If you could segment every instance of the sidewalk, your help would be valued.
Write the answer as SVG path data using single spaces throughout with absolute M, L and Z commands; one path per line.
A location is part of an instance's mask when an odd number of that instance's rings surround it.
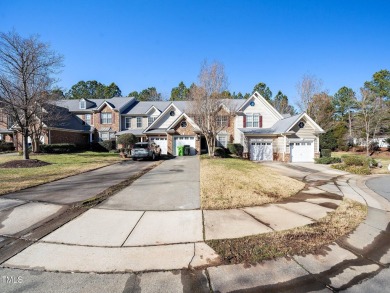
M 104 275 L 118 282 L 118 287 L 159 293 L 162 283 L 168 292 L 209 292 L 209 283 L 214 292 L 227 292 L 243 290 L 247 292 L 329 292 L 348 288 L 354 292 L 383 292 L 387 283 L 386 278 L 389 274 L 387 267 L 390 260 L 390 240 L 388 232 L 390 204 L 364 186 L 364 179 L 322 166 L 307 164 L 284 165 L 275 164 L 274 167 L 297 178 L 303 178 L 311 185 L 302 198 L 294 197 L 284 202 L 257 207 L 219 211 L 202 211 L 198 209 L 156 210 L 152 200 L 150 204 L 151 210 L 131 210 L 131 203 L 115 208 L 105 203 L 87 212 L 43 238 L 6 262 L 2 265 L 35 281 L 38 277 L 28 276 L 17 268 L 39 271 L 121 273 L 126 275 Z M 234 238 L 288 229 L 315 222 L 337 207 L 343 196 L 359 201 L 369 206 L 367 219 L 350 235 L 344 237 L 324 248 L 321 254 L 275 259 L 252 266 L 244 265 L 220 265 L 219 257 L 203 240 Z M 181 158 L 165 162 L 153 170 L 156 174 L 163 171 L 194 167 L 193 158 Z M 131 186 L 110 199 L 115 202 L 117 197 L 122 199 L 135 193 Z M 61 282 L 61 275 L 45 272 L 40 274 L 50 277 L 52 282 Z M 93 275 L 88 277 L 93 283 L 97 282 L 104 288 L 101 275 Z M 193 184 L 198 181 L 198 176 L 186 177 Z M 145 186 L 142 176 L 134 186 Z M 79 274 L 72 274 L 76 281 L 81 280 Z M 355 285 L 371 278 L 375 278 L 360 285 Z M 169 184 L 175 184 L 174 175 Z M 126 272 L 139 272 L 132 275 Z M 364 291 L 358 288 L 371 288 Z M 4 273 L 11 270 L 3 269 Z

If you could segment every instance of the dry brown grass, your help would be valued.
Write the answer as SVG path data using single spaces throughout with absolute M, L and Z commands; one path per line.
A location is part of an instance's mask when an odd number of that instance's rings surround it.
M 264 260 L 291 255 L 314 253 L 322 247 L 335 241 L 340 237 L 353 231 L 364 219 L 367 213 L 367 207 L 357 202 L 345 199 L 337 209 L 315 223 L 285 231 L 275 232 L 234 239 L 206 241 L 222 258 L 225 263 L 255 263 Z
M 54 155 L 56 154 L 31 156 L 31 158 L 50 163 L 50 165 L 44 166 L 37 168 L 0 168 L 0 195 L 16 191 L 56 180 L 106 166 L 114 163 L 120 161 L 118 154 L 102 153 L 87 152 L 83 153 Z M 20 160 L 20 156 L 16 155 L 14 156 L 4 156 L 0 157 L 0 164 L 14 160 Z
M 211 159 L 203 158 L 201 161 L 200 175 L 201 187 L 201 203 L 202 209 L 223 209 L 254 206 L 275 202 L 295 194 L 299 191 L 304 188 L 304 184 L 296 180 L 279 174 L 271 169 L 251 161 L 234 158 L 218 159 Z

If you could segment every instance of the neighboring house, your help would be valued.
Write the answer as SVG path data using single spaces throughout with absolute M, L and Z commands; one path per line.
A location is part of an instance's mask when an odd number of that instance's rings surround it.
M 1 107 L 0 109 L 0 141 L 13 142 L 14 142 L 14 131 L 11 130 L 12 124 L 13 124 L 12 117 L 6 114 L 4 110 Z
M 189 145 L 192 155 L 199 154 L 207 151 L 207 145 L 194 117 L 190 113 L 190 102 L 182 101 L 153 101 L 144 102 L 138 101 L 131 97 L 117 97 L 108 100 L 100 99 L 62 100 L 57 103 L 58 108 L 68 112 L 67 119 L 56 123 L 47 123 L 45 137 L 41 140 L 45 143 L 89 143 L 97 141 L 112 140 L 121 134 L 132 133 L 141 141 L 152 141 L 159 145 L 163 154 L 172 155 L 177 155 L 178 146 Z M 241 143 L 244 148 L 244 157 L 257 161 L 313 162 L 315 157 L 319 157 L 319 134 L 325 132 L 305 113 L 293 116 L 281 114 L 256 91 L 251 97 L 245 100 L 222 100 L 217 122 L 221 125 L 215 141 L 217 146 L 226 147 L 228 143 Z M 8 126 L 4 126 L 5 118 L 0 117 L 0 134 L 8 139 L 12 138 L 13 133 Z

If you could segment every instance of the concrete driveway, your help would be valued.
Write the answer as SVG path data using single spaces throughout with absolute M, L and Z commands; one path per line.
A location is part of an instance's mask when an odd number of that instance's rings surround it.
M 96 170 L 80 174 L 45 184 L 2 196 L 1 198 L 14 199 L 26 201 L 36 201 L 48 203 L 68 205 L 86 200 L 96 195 L 110 187 L 119 183 L 125 180 L 138 172 L 151 166 L 154 162 L 148 161 L 139 162 L 125 161 L 120 163 L 101 168 Z
M 179 157 L 166 161 L 134 182 L 132 185 L 126 188 L 99 205 L 98 208 L 107 209 L 142 211 L 162 211 L 189 210 L 200 209 L 199 186 L 199 157 L 195 156 L 189 157 Z

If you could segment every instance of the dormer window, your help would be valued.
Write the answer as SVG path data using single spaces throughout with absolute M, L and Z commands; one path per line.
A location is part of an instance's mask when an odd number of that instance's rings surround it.
M 79 105 L 80 109 L 86 109 L 86 102 L 83 98 L 81 101 L 80 99 Z

